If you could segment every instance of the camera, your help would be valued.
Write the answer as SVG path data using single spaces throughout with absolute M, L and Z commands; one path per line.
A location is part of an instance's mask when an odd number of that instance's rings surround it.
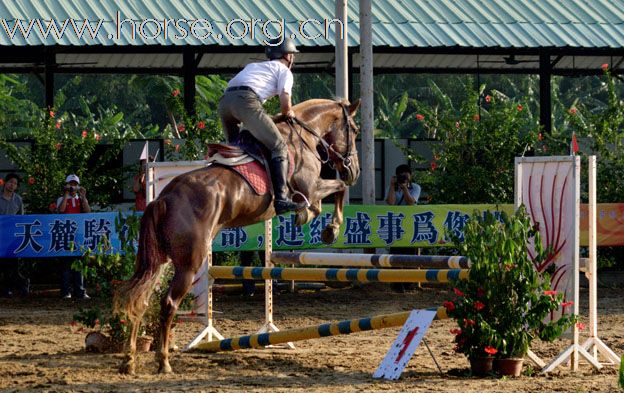
M 406 174 L 399 174 L 397 177 L 397 183 L 400 184 L 404 184 L 408 182 L 408 175 Z
M 64 190 L 69 192 L 71 193 L 79 191 L 80 187 L 78 186 L 66 186 L 65 185 Z

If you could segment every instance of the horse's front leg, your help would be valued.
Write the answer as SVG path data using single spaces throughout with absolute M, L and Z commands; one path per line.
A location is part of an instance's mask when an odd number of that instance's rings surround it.
M 322 179 L 316 182 L 314 189 L 309 190 L 308 196 L 311 195 L 312 206 L 306 210 L 306 216 L 297 217 L 298 221 L 305 223 L 310 221 L 315 217 L 319 215 L 321 211 L 321 202 L 323 198 L 333 194 L 335 195 L 335 205 L 332 223 L 322 230 L 321 237 L 322 241 L 326 244 L 332 244 L 337 239 L 339 232 L 339 228 L 343 221 L 343 208 L 344 198 L 346 194 L 347 186 L 342 180 L 334 179 L 330 180 Z
M 343 210 L 344 200 L 346 193 L 347 187 L 343 184 L 343 188 L 335 193 L 335 202 L 332 223 L 322 230 L 321 239 L 325 244 L 331 244 L 335 242 L 338 237 L 339 233 L 340 226 L 343 222 Z

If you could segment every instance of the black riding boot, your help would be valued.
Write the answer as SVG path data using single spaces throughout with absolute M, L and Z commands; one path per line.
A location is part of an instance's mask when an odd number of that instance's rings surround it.
M 275 196 L 274 203 L 274 207 L 277 215 L 290 211 L 300 210 L 306 207 L 305 202 L 293 202 L 288 196 L 287 176 L 288 174 L 288 160 L 281 157 L 273 157 L 270 162 L 270 168 Z

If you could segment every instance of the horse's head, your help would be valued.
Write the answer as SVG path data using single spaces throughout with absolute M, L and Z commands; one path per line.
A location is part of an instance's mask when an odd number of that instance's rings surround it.
M 294 108 L 301 120 L 300 125 L 311 133 L 319 136 L 322 140 L 318 141 L 324 156 L 328 159 L 338 172 L 341 179 L 348 185 L 353 185 L 358 180 L 360 173 L 359 161 L 355 142 L 359 129 L 353 118 L 360 104 L 360 99 L 351 105 L 348 101 L 318 100 L 310 100 L 298 105 Z
M 336 120 L 331 126 L 329 131 L 324 138 L 329 145 L 330 158 L 343 181 L 350 186 L 356 183 L 360 174 L 360 168 L 356 143 L 356 138 L 359 133 L 359 128 L 356 124 L 353 118 L 360 105 L 359 98 L 355 103 L 351 104 L 347 101 L 339 102 L 340 108 Z

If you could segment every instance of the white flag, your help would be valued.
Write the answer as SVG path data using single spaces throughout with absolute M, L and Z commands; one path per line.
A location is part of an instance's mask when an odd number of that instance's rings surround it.
M 149 153 L 148 152 L 148 142 L 145 142 L 145 144 L 143 148 L 142 152 L 140 156 L 140 160 L 148 160 Z

